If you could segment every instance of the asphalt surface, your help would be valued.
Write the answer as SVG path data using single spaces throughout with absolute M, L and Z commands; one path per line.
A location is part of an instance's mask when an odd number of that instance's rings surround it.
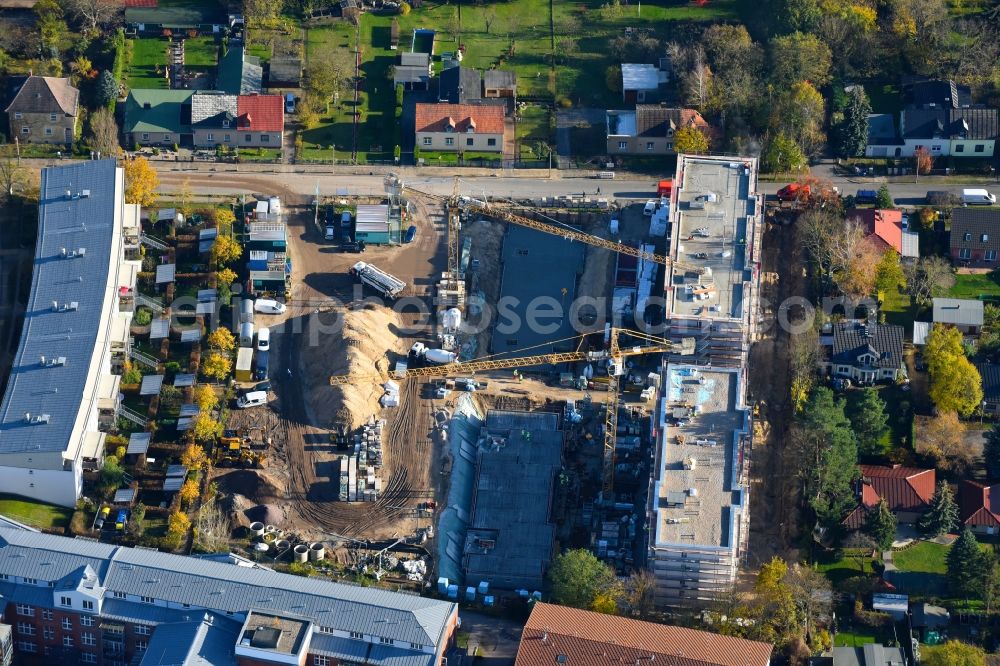
M 178 190 L 184 181 L 189 180 L 193 193 L 207 195 L 230 195 L 243 192 L 248 194 L 273 192 L 278 184 L 283 189 L 305 197 L 312 197 L 318 188 L 323 195 L 347 194 L 352 195 L 380 194 L 384 191 L 383 174 L 278 173 L 218 171 L 182 171 L 160 170 L 161 192 L 167 193 Z M 581 195 L 619 200 L 645 200 L 655 193 L 658 178 L 651 176 L 617 178 L 613 180 L 601 180 L 589 177 L 572 175 L 554 170 L 552 178 L 511 176 L 507 175 L 458 177 L 459 194 L 475 197 L 527 199 L 568 195 Z M 889 188 L 898 206 L 923 204 L 928 190 L 948 191 L 959 195 L 963 187 L 992 187 L 978 182 L 961 183 L 925 177 L 916 182 L 891 182 Z M 454 192 L 456 178 L 425 174 L 425 170 L 403 177 L 407 186 L 433 194 L 447 197 Z M 845 195 L 852 194 L 861 189 L 878 189 L 885 179 L 832 177 L 828 179 Z M 765 194 L 774 195 L 786 183 L 761 181 L 758 188 Z M 822 178 L 829 175 L 816 168 Z

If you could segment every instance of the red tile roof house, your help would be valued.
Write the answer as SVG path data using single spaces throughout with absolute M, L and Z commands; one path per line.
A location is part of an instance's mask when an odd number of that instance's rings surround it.
M 503 105 L 435 104 L 418 103 L 416 107 L 415 118 L 416 146 L 421 150 L 455 152 L 491 152 L 502 153 L 504 147 L 505 109 Z
M 966 480 L 961 483 L 959 494 L 960 521 L 962 526 L 969 526 L 974 533 L 991 535 L 1000 533 L 1000 483 L 990 486 L 977 481 Z
M 282 145 L 284 122 L 284 101 L 281 95 L 238 95 L 237 100 L 236 124 L 237 128 L 237 145 L 242 148 L 252 148 L 257 147 L 281 149 Z
M 866 236 L 876 244 L 881 253 L 890 248 L 895 249 L 898 254 L 902 255 L 903 249 L 902 210 L 864 209 L 851 209 L 847 215 L 847 219 L 859 221 L 864 228 Z
M 861 477 L 857 485 L 859 504 L 841 523 L 848 529 L 858 529 L 863 526 L 868 510 L 876 506 L 882 498 L 886 500 L 890 509 L 896 516 L 899 523 L 910 524 L 915 523 L 928 507 L 935 490 L 936 479 L 935 470 L 905 467 L 898 465 L 888 466 L 860 465 Z
M 523 631 L 514 666 L 620 666 L 638 664 L 649 666 L 769 666 L 772 649 L 770 644 L 685 628 L 659 624 L 539 602 L 534 605 Z

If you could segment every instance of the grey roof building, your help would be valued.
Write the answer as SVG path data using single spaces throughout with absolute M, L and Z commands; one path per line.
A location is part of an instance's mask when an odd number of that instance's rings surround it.
M 79 90 L 71 85 L 69 78 L 29 76 L 25 81 L 6 110 L 8 112 L 31 113 L 57 113 L 75 117 L 78 111 L 79 95 Z
M 94 429 L 101 409 L 116 413 L 118 402 L 118 377 L 112 373 L 113 353 L 126 351 L 131 312 L 122 312 L 117 299 L 121 288 L 134 289 L 137 265 L 124 261 L 122 227 L 126 215 L 135 215 L 135 207 L 124 204 L 124 175 L 115 160 L 99 160 L 42 169 L 35 265 L 21 338 L 0 408 L 0 487 L 3 491 L 65 506 L 72 506 L 80 496 L 83 468 L 100 466 L 104 450 L 104 434 Z
M 906 666 L 907 661 L 901 648 L 887 647 L 876 643 L 872 643 L 859 647 L 834 647 L 832 653 L 832 666 Z
M 972 263 L 996 264 L 1000 254 L 1000 210 L 981 207 L 958 207 L 952 211 L 952 224 L 950 234 L 950 247 L 952 259 Z
M 968 299 L 944 298 L 933 298 L 933 322 L 953 325 L 966 332 L 977 332 L 984 322 L 984 305 L 983 301 Z
M 231 127 L 235 129 L 235 121 L 237 114 L 237 96 L 233 94 L 200 93 L 192 96 L 191 101 L 191 124 L 193 128 L 210 127 Z
M 216 89 L 233 95 L 248 94 L 258 94 L 262 92 L 263 71 L 258 58 L 246 54 L 245 45 L 241 42 L 230 43 L 225 56 L 221 60 L 219 64 L 216 85 Z
M 847 322 L 837 325 L 834 329 L 831 354 L 829 365 L 834 375 L 849 378 L 868 384 L 881 380 L 895 380 L 902 374 L 904 327 L 896 325 L 885 325 L 870 323 Z
M 971 89 L 967 86 L 959 86 L 952 80 L 920 80 L 904 86 L 910 105 L 917 108 L 960 108 L 972 106 Z
M 456 104 L 478 103 L 482 98 L 482 78 L 478 70 L 468 67 L 457 66 L 443 70 L 438 77 L 439 84 L 439 101 Z
M 255 565 L 247 566 L 26 531 L 0 526 L 0 593 L 8 604 L 21 604 L 99 618 L 102 626 L 117 622 L 148 627 L 153 633 L 142 664 L 228 664 L 226 657 L 233 655 L 260 663 L 308 663 L 320 663 L 316 655 L 385 666 L 439 666 L 457 623 L 457 606 L 452 603 L 374 588 L 366 588 L 280 573 Z M 191 653 L 224 654 L 201 662 L 190 658 Z

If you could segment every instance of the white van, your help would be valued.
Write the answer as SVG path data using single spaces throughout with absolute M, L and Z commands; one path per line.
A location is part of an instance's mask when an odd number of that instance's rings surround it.
M 269 328 L 265 327 L 261 327 L 257 333 L 257 351 L 269 351 Z
M 238 398 L 237 403 L 237 407 L 241 409 L 266 405 L 268 401 L 268 393 L 265 391 L 251 391 Z
M 283 314 L 286 309 L 286 305 L 271 299 L 257 299 L 254 303 L 254 310 L 259 313 L 270 314 Z
M 994 205 L 996 202 L 996 195 L 990 193 L 985 189 L 962 189 L 962 203 L 966 205 Z
M 643 211 L 643 216 L 652 216 L 656 209 L 656 200 L 648 200 L 645 205 Z

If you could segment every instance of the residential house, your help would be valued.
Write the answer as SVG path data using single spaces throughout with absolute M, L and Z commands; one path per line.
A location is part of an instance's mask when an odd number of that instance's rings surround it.
M 905 374 L 902 357 L 904 330 L 902 326 L 872 323 L 844 322 L 834 326 L 831 355 L 827 364 L 833 376 L 847 378 L 863 384 L 871 384 L 877 381 L 895 381 Z
M 237 126 L 238 132 L 237 145 L 242 148 L 259 147 L 281 149 L 283 141 L 284 117 L 284 102 L 280 95 L 238 95 L 237 100 Z
M 507 98 L 516 99 L 517 94 L 516 73 L 512 70 L 490 69 L 483 72 L 483 98 Z
M 676 154 L 674 147 L 674 134 L 680 127 L 695 126 L 710 135 L 710 127 L 697 110 L 673 108 L 652 104 L 639 104 L 634 110 L 610 110 L 606 112 L 607 150 L 608 154 L 659 155 L 669 155 Z
M 393 67 L 393 85 L 403 85 L 405 90 L 427 90 L 433 73 L 430 54 L 421 52 L 413 53 L 400 53 L 399 62 Z
M 623 63 L 621 67 L 622 77 L 623 101 L 627 104 L 634 104 L 651 103 L 660 101 L 660 84 L 666 81 L 666 73 L 661 71 L 657 66 L 650 64 Z
M 940 638 L 942 630 L 946 629 L 950 624 L 951 620 L 949 611 L 943 607 L 923 602 L 911 604 L 911 626 L 918 634 L 919 640 L 924 643 L 930 643 L 932 638 Z
M 995 416 L 1000 415 L 1000 364 L 990 363 L 979 363 L 975 365 L 981 376 L 983 393 L 983 409 L 985 414 Z
M 26 143 L 60 144 L 71 145 L 74 140 L 79 107 L 79 90 L 71 85 L 68 78 L 29 76 L 6 109 L 12 137 Z
M 269 88 L 296 88 L 300 87 L 301 81 L 302 64 L 300 56 L 294 55 L 289 55 L 281 56 L 275 55 L 270 60 L 268 64 L 268 71 L 267 84 Z
M 959 497 L 960 522 L 962 526 L 967 526 L 974 532 L 978 534 L 992 535 L 1000 533 L 1000 484 L 989 485 L 980 481 L 970 480 L 965 480 L 960 484 Z
M 197 147 L 203 147 L 213 148 L 219 145 L 235 146 L 237 106 L 237 95 L 210 92 L 193 95 L 191 101 L 191 128 L 193 145 Z
M 217 72 L 217 77 L 215 89 L 222 92 L 238 95 L 258 94 L 262 92 L 263 70 L 259 63 L 259 58 L 252 56 L 247 56 L 244 42 L 230 42 L 226 54 L 220 61 Z
M 515 666 L 550 666 L 554 664 L 572 666 L 606 666 L 610 663 L 631 664 L 649 663 L 685 666 L 769 666 L 772 649 L 770 644 L 692 629 L 643 621 L 568 607 L 539 602 L 534 604 L 522 634 L 515 660 Z
M 130 149 L 137 144 L 145 146 L 170 146 L 189 142 L 190 136 L 192 90 L 131 89 L 126 101 L 123 132 L 125 136 L 126 146 Z
M 896 251 L 900 258 L 914 259 L 919 258 L 919 234 L 903 228 L 903 214 L 901 210 L 889 209 L 885 210 L 868 208 L 850 210 L 847 215 L 848 219 L 855 220 L 864 226 L 866 235 L 881 253 L 891 248 Z
M 482 78 L 478 70 L 470 67 L 454 66 L 443 70 L 438 77 L 438 100 L 445 103 L 456 104 L 468 104 L 477 103 L 482 100 Z
M 847 528 L 853 530 L 862 528 L 868 512 L 884 499 L 900 523 L 909 524 L 916 523 L 929 505 L 935 490 L 936 477 L 934 469 L 927 469 L 904 467 L 900 465 L 885 466 L 873 465 L 860 465 L 861 476 L 856 486 L 858 505 L 841 523 Z
M 867 117 L 869 121 L 867 142 L 865 153 L 866 157 L 884 157 L 892 155 L 898 156 L 902 154 L 903 143 L 901 139 L 892 114 L 871 114 Z
M 416 145 L 423 150 L 458 152 L 472 151 L 502 153 L 504 146 L 505 116 L 503 105 L 436 104 L 417 103 L 415 117 Z
M 964 335 L 977 336 L 983 325 L 984 319 L 984 305 L 983 301 L 968 299 L 942 298 L 933 298 L 933 322 L 949 325 L 959 329 Z
M 903 87 L 907 105 L 899 114 L 897 126 L 889 114 L 873 114 L 869 116 L 869 133 L 866 155 L 870 157 L 912 157 L 918 149 L 926 149 L 931 156 L 980 157 L 993 157 L 998 131 L 998 110 L 972 104 L 971 93 L 968 88 L 947 80 L 920 80 Z
M 953 262 L 965 266 L 990 267 L 997 265 L 998 253 L 1000 249 L 1000 210 L 980 207 L 961 207 L 953 210 L 950 237 L 950 254 Z

